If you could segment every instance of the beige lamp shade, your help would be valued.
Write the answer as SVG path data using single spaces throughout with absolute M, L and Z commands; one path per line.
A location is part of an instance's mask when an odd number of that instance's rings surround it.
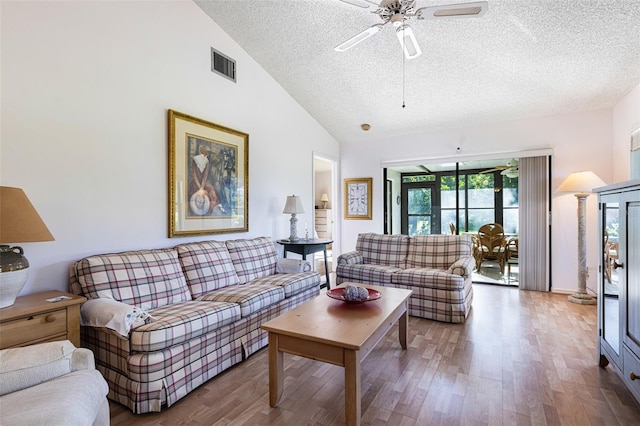
M 604 181 L 591 171 L 580 171 L 571 173 L 562 183 L 558 188 L 557 192 L 581 193 L 585 194 L 593 192 L 593 189 L 599 187 L 607 185 Z
M 323 193 L 321 196 L 320 201 L 323 202 L 328 202 L 329 200 L 328 195 L 327 193 Z
M 11 243 L 52 241 L 55 239 L 22 189 L 10 187 L 0 186 L 0 243 Z
M 54 241 L 53 237 L 22 189 L 0 186 L 0 243 L 12 243 L 31 242 Z M 0 309 L 13 305 L 19 293 L 27 282 L 29 271 L 29 263 L 21 247 L 0 244 Z
M 286 203 L 282 213 L 289 214 L 295 214 L 304 213 L 304 209 L 301 201 L 301 197 L 293 195 L 287 197 Z

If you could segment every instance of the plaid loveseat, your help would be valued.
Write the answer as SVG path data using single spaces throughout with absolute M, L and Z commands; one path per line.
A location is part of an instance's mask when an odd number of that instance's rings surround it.
M 414 290 L 409 302 L 409 315 L 446 322 L 463 323 L 470 312 L 473 297 L 472 274 L 475 264 L 472 254 L 472 241 L 469 235 L 430 235 L 411 237 L 404 235 L 384 235 L 372 233 L 359 234 L 355 251 L 342 254 L 338 257 L 336 273 L 337 283 L 350 282 L 373 284 Z
M 269 335 L 260 329 L 261 324 L 298 305 L 319 295 L 320 275 L 311 271 L 310 263 L 288 259 L 278 259 L 276 249 L 270 238 L 188 243 L 165 249 L 144 250 L 89 256 L 73 264 L 70 269 L 70 288 L 73 293 L 84 295 L 88 300 L 81 308 L 81 345 L 94 351 L 97 366 L 109 384 L 109 398 L 127 406 L 135 413 L 159 411 L 163 405 L 170 406 L 198 386 L 267 345 Z M 276 273 L 280 270 L 292 269 L 291 262 L 301 262 L 292 273 Z

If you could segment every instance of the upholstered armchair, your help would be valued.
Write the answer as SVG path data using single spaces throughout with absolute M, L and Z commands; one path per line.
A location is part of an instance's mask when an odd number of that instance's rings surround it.
M 109 425 L 108 385 L 101 374 L 95 369 L 93 353 L 89 349 L 76 348 L 69 340 L 50 342 L 24 347 L 0 350 L 0 424 L 4 426 L 17 425 Z

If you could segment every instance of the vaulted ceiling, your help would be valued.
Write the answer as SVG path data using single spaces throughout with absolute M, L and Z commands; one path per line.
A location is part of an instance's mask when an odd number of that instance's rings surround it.
M 423 54 L 410 60 L 405 59 L 392 25 L 385 25 L 380 32 L 345 52 L 336 52 L 333 48 L 367 28 L 381 21 L 373 4 L 366 10 L 337 0 L 194 0 L 197 4 L 276 80 L 301 105 L 340 142 L 361 142 L 377 138 L 483 124 L 498 121 L 612 107 L 640 82 L 640 0 L 488 0 L 488 12 L 478 19 L 408 20 Z M 416 0 L 416 7 L 449 4 L 453 1 Z M 368 133 L 360 130 L 363 123 L 372 125 Z M 242 64 L 238 64 L 238 75 L 242 78 Z

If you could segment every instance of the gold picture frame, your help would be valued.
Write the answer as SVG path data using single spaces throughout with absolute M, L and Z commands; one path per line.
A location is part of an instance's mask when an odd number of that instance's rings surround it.
M 351 219 L 372 220 L 372 178 L 349 178 L 344 180 L 344 219 Z
M 172 110 L 168 110 L 168 122 L 169 148 L 168 152 L 169 178 L 169 238 L 199 235 L 244 232 L 248 232 L 248 151 L 249 135 L 245 133 Z

